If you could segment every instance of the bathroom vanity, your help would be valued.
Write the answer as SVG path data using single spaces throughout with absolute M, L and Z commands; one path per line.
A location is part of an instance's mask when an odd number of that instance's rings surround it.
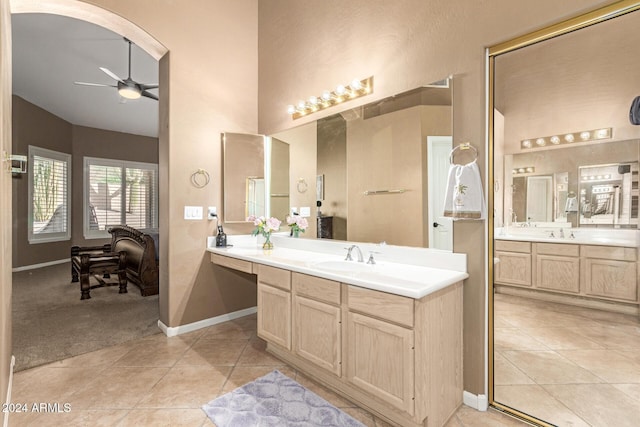
M 258 335 L 267 341 L 267 351 L 385 420 L 401 426 L 442 426 L 462 402 L 462 282 L 466 277 L 466 255 L 426 249 L 358 243 L 356 248 L 364 254 L 362 262 L 344 260 L 347 250 L 353 243 L 272 236 L 275 248 L 266 252 L 250 236 L 230 236 L 235 239 L 233 248 L 208 247 L 214 264 L 256 275 L 258 302 Z M 365 263 L 370 256 L 374 257 L 375 264 Z
M 563 231 L 563 237 L 559 237 L 559 229 L 513 230 L 507 232 L 498 229 L 495 234 L 495 254 L 497 261 L 494 280 L 498 292 L 530 296 L 546 300 L 599 308 L 633 314 L 638 312 L 639 295 L 638 290 L 638 248 L 636 230 L 596 230 L 580 229 Z

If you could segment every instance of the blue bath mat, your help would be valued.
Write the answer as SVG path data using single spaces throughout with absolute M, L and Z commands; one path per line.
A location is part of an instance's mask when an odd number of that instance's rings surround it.
M 284 426 L 299 427 L 365 427 L 364 425 L 295 381 L 282 374 L 277 369 L 270 373 L 233 391 L 221 396 L 202 406 L 202 408 L 217 427 L 280 427 Z

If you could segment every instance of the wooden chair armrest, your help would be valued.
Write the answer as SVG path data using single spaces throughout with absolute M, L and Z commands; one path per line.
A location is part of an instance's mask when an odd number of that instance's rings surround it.
M 101 246 L 80 247 L 76 245 L 71 247 L 71 256 L 77 256 L 83 253 L 100 253 L 104 254 L 105 253 L 111 252 L 111 244 L 105 244 Z

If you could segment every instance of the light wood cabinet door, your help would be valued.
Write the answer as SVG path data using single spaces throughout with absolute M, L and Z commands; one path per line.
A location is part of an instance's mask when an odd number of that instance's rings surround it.
M 532 285 L 531 272 L 531 255 L 527 253 L 503 252 L 496 251 L 496 256 L 499 260 L 495 268 L 496 273 L 494 279 L 496 283 L 526 286 L 530 287 Z
M 258 306 L 257 319 L 257 335 L 269 342 L 291 350 L 291 293 L 287 291 L 264 284 L 259 282 L 257 289 L 257 302 Z
M 565 292 L 578 294 L 580 291 L 580 262 L 579 258 L 550 255 L 536 255 L 536 288 Z
M 414 414 L 414 334 L 413 330 L 356 313 L 347 312 L 347 327 L 346 378 L 351 384 L 392 405 L 412 415 Z
M 341 311 L 339 307 L 310 299 L 296 294 L 293 298 L 293 327 L 294 331 L 293 338 L 293 349 L 296 354 L 341 377 Z
M 585 293 L 589 295 L 630 302 L 638 302 L 637 267 L 635 262 L 609 260 L 603 259 L 585 259 L 584 277 L 585 281 Z

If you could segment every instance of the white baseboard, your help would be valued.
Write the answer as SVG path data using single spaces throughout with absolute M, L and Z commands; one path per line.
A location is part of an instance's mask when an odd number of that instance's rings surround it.
M 488 407 L 488 400 L 486 395 L 476 395 L 466 391 L 463 391 L 463 403 L 467 406 L 471 407 L 479 411 L 487 411 Z
M 249 308 L 203 320 L 196 322 L 176 327 L 169 327 L 159 320 L 158 322 L 158 326 L 167 337 L 171 337 L 190 332 L 207 327 L 253 314 L 257 312 L 257 307 L 254 306 Z
M 12 268 L 12 272 L 17 272 L 31 270 L 46 267 L 65 263 L 70 262 L 70 258 L 66 258 L 68 259 L 65 259 L 53 261 L 31 265 Z
M 12 389 L 12 385 L 15 363 L 15 356 L 12 355 L 10 364 L 9 377 L 7 389 L 6 400 L 6 407 L 8 407 L 11 402 Z M 8 427 L 9 419 L 9 415 L 11 411 L 6 411 L 4 414 L 3 427 Z

